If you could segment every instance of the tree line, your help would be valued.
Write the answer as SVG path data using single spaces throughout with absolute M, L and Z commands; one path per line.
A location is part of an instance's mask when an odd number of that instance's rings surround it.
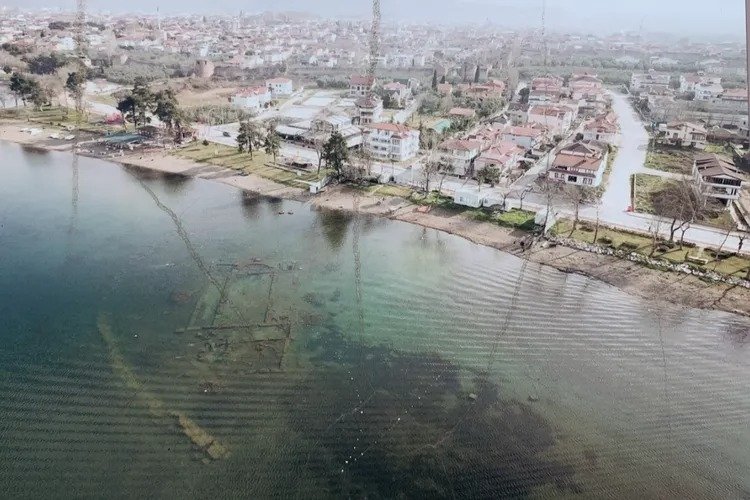
M 179 105 L 173 89 L 169 88 L 154 92 L 147 81 L 142 78 L 138 78 L 131 89 L 118 101 L 117 108 L 123 116 L 124 123 L 131 122 L 136 130 L 151 123 L 153 116 L 163 123 L 170 134 L 174 133 L 176 142 L 181 142 L 184 130 L 188 122 L 186 115 Z

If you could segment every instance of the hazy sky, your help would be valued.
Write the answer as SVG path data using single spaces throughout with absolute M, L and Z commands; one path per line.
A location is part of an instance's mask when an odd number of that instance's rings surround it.
M 547 0 L 547 18 L 550 29 L 602 32 L 625 30 L 637 30 L 642 24 L 645 31 L 663 31 L 682 34 L 741 36 L 744 32 L 744 0 L 581 0 Z M 384 21 L 400 19 L 407 21 L 466 22 L 490 20 L 498 24 L 513 26 L 539 26 L 541 21 L 542 0 L 382 0 Z M 101 10 L 154 12 L 157 4 L 164 13 L 193 11 L 202 13 L 219 12 L 256 12 L 266 10 L 302 10 L 326 16 L 361 17 L 366 15 L 370 7 L 369 0 L 248 0 L 240 2 L 231 0 L 128 0 L 87 0 L 91 10 Z M 76 0 L 0 0 L 0 6 L 73 8 Z

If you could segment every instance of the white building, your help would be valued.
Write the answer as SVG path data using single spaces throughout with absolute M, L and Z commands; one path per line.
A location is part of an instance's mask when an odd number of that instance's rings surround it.
M 694 178 L 700 192 L 705 196 L 717 200 L 723 204 L 728 206 L 734 201 L 739 199 L 741 190 L 748 185 L 747 175 L 742 172 L 731 162 L 714 154 L 698 154 L 695 158 L 693 169 Z
M 510 126 L 503 131 L 502 140 L 505 141 L 512 142 L 529 150 L 534 149 L 544 141 L 544 131 L 540 128 L 528 126 Z
M 630 90 L 638 92 L 647 91 L 666 91 L 669 87 L 671 75 L 664 73 L 658 73 L 652 70 L 647 73 L 633 73 L 631 79 Z
M 419 148 L 419 141 L 420 135 L 419 131 L 399 124 L 385 123 L 371 124 L 366 130 L 365 148 L 375 159 L 400 162 L 412 159 L 418 154 Z
M 608 157 L 608 152 L 606 146 L 593 142 L 576 142 L 561 149 L 555 158 L 548 174 L 549 178 L 561 182 L 589 187 L 596 187 L 601 184 Z
M 574 119 L 574 112 L 570 109 L 564 106 L 552 105 L 537 105 L 529 107 L 528 116 L 528 123 L 541 125 L 546 128 L 554 135 L 565 135 L 571 127 Z
M 271 79 L 266 81 L 266 84 L 273 97 L 285 97 L 293 95 L 293 83 L 291 79 L 282 77 Z
M 698 124 L 687 122 L 672 122 L 665 124 L 660 124 L 656 140 L 659 142 L 680 147 L 692 147 L 698 149 L 704 149 L 707 144 L 707 132 L 705 128 Z
M 238 92 L 229 99 L 232 106 L 243 109 L 259 110 L 266 106 L 272 100 L 271 93 L 269 92 L 267 87 L 249 87 Z
M 469 174 L 472 170 L 474 161 L 480 154 L 482 143 L 477 141 L 463 140 L 447 140 L 440 144 L 438 148 L 441 154 L 441 159 L 446 162 L 450 163 L 453 167 L 455 176 L 463 176 Z
M 383 106 L 382 100 L 376 96 L 371 97 L 365 97 L 358 99 L 355 103 L 357 110 L 360 125 L 366 125 L 380 122 L 382 120 Z

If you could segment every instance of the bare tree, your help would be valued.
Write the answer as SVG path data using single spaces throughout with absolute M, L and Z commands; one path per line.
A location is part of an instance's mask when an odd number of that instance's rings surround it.
M 438 171 L 441 175 L 439 187 L 438 192 L 442 195 L 442 189 L 444 180 L 448 175 L 452 175 L 455 171 L 455 167 L 451 161 L 438 160 L 439 166 Z
M 430 193 L 430 182 L 431 178 L 439 172 L 440 168 L 440 161 L 432 157 L 429 157 L 425 162 L 422 171 L 422 178 L 424 185 L 425 193 L 428 194 Z M 441 183 L 441 189 L 442 187 L 442 181 Z
M 574 209 L 574 219 L 571 234 L 576 230 L 579 220 L 580 209 L 581 205 L 595 198 L 595 194 L 593 189 L 581 185 L 567 184 L 562 187 L 562 191 L 572 204 Z
M 533 187 L 532 185 L 528 185 L 523 188 L 519 194 L 519 202 L 520 200 L 519 209 L 523 211 L 523 202 L 526 196 L 533 191 Z
M 674 242 L 676 232 L 684 228 L 683 238 L 688 226 L 704 215 L 706 205 L 705 200 L 688 179 L 670 182 L 664 189 L 652 195 L 652 202 L 656 216 L 671 220 L 669 228 L 670 236 L 669 241 Z

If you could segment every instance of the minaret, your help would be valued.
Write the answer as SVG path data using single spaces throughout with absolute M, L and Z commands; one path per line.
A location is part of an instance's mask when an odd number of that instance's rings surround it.
M 161 31 L 161 23 L 160 10 L 158 6 L 157 7 L 157 28 L 160 33 Z

